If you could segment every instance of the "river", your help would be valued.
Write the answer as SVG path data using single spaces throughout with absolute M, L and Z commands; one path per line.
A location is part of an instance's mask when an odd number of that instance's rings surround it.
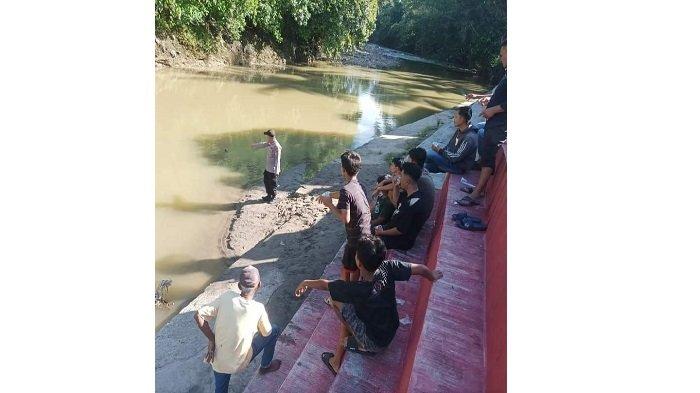
M 468 75 L 426 63 L 405 62 L 393 70 L 379 70 L 322 63 L 314 66 L 288 66 L 284 71 L 259 71 L 236 66 L 214 71 L 189 71 L 177 69 L 164 69 L 156 72 L 156 224 L 155 271 L 156 285 L 163 279 L 173 280 L 166 297 L 172 304 L 171 308 L 156 308 L 156 329 L 228 267 L 219 248 L 219 240 L 235 203 L 247 188 L 261 183 L 265 152 L 249 149 L 251 143 L 264 140 L 263 130 L 274 128 L 283 147 L 282 170 L 304 162 L 309 176 L 347 149 L 359 146 L 392 128 L 406 124 L 462 102 L 464 91 L 483 91 L 485 87 L 470 79 Z

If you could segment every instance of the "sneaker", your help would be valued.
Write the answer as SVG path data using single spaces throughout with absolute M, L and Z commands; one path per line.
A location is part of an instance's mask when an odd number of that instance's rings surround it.
M 277 359 L 273 359 L 275 360 L 272 360 L 269 366 L 264 368 L 262 367 L 259 368 L 259 373 L 261 374 L 265 374 L 271 372 L 273 372 L 279 369 L 281 364 L 281 360 Z
M 265 202 L 268 202 L 268 204 L 270 200 L 270 196 L 268 195 L 265 196 L 260 199 Z

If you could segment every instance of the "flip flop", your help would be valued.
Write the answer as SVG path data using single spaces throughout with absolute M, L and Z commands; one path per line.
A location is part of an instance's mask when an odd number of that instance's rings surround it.
M 482 221 L 478 218 L 473 216 L 471 216 L 467 213 L 456 213 L 452 215 L 452 219 L 455 221 L 461 221 L 465 219 L 468 219 L 472 221 Z
M 330 352 L 323 352 L 321 356 L 321 358 L 324 363 L 333 374 L 334 376 L 338 374 L 337 373 L 334 369 L 330 363 L 330 359 L 334 357 L 334 354 Z
M 483 223 L 480 219 L 472 217 L 466 217 L 456 221 L 459 222 L 463 223 L 463 225 L 474 224 L 476 225 L 481 224 L 483 225 Z
M 351 336 L 347 338 L 346 346 L 346 350 L 363 355 L 369 356 L 373 356 L 377 354 L 374 352 L 364 350 L 360 349 L 359 344 L 355 338 L 354 336 Z
M 488 228 L 487 227 L 486 225 L 480 222 L 479 223 L 473 222 L 468 222 L 462 221 L 456 223 L 457 226 L 463 229 L 471 231 L 484 231 Z
M 462 206 L 468 206 L 479 205 L 479 202 L 476 200 L 467 195 L 461 199 L 455 202 L 458 204 Z

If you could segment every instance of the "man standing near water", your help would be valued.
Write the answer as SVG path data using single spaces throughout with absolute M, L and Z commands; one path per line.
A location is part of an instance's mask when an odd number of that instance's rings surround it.
M 264 374 L 278 370 L 281 364 L 280 359 L 273 359 L 276 344 L 280 331 L 278 327 L 271 324 L 264 306 L 253 299 L 255 294 L 262 286 L 258 269 L 253 266 L 246 266 L 240 273 L 238 285 L 241 294 L 231 291 L 225 292 L 211 303 L 200 308 L 193 314 L 196 324 L 209 341 L 204 361 L 211 364 L 214 375 L 215 393 L 227 393 L 231 375 L 243 372 L 256 356 L 262 352 L 262 357 L 258 373 Z M 216 319 L 213 332 L 208 323 Z
M 359 271 L 355 262 L 355 256 L 358 242 L 361 236 L 370 234 L 371 210 L 364 190 L 357 179 L 357 175 L 361 166 L 361 156 L 353 151 L 347 151 L 341 155 L 341 166 L 340 171 L 345 183 L 339 192 L 335 192 L 324 195 L 318 197 L 318 201 L 330 209 L 332 213 L 342 221 L 345 226 L 347 237 L 342 262 L 341 278 L 346 281 L 356 281 L 359 277 Z M 337 205 L 333 205 L 332 201 L 333 197 L 338 199 Z
M 261 199 L 264 201 L 270 203 L 276 198 L 277 180 L 280 170 L 281 146 L 277 140 L 275 131 L 271 129 L 264 132 L 267 137 L 267 142 L 263 142 L 252 144 L 251 147 L 255 149 L 267 148 L 266 168 L 264 172 L 264 184 L 267 195 Z
M 465 196 L 462 200 L 467 204 L 475 204 L 483 192 L 487 182 L 494 170 L 495 166 L 495 157 L 500 143 L 507 138 L 507 84 L 506 73 L 496 87 L 492 96 L 488 99 L 488 103 L 482 114 L 487 120 L 486 122 L 483 146 L 483 156 L 480 158 L 481 162 L 481 174 L 477 185 L 469 195 Z M 504 38 L 502 42 L 499 56 L 503 66 L 507 71 L 507 42 Z

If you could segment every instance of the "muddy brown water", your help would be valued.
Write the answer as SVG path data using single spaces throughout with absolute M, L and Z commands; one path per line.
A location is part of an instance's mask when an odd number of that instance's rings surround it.
M 164 323 L 227 267 L 219 243 L 235 203 L 251 186 L 261 185 L 265 151 L 249 149 L 249 144 L 264 140 L 262 132 L 270 127 L 276 129 L 282 148 L 282 170 L 304 162 L 308 177 L 348 148 L 356 147 L 396 127 L 407 124 L 459 103 L 466 91 L 484 91 L 484 86 L 472 81 L 468 75 L 427 64 L 406 62 L 393 71 L 323 64 L 305 67 L 288 67 L 282 71 L 256 71 L 248 68 L 234 67 L 213 71 L 159 70 L 156 74 L 156 238 L 155 271 L 156 285 L 163 279 L 173 280 L 166 297 L 172 304 L 171 308 L 156 308 L 156 329 Z

